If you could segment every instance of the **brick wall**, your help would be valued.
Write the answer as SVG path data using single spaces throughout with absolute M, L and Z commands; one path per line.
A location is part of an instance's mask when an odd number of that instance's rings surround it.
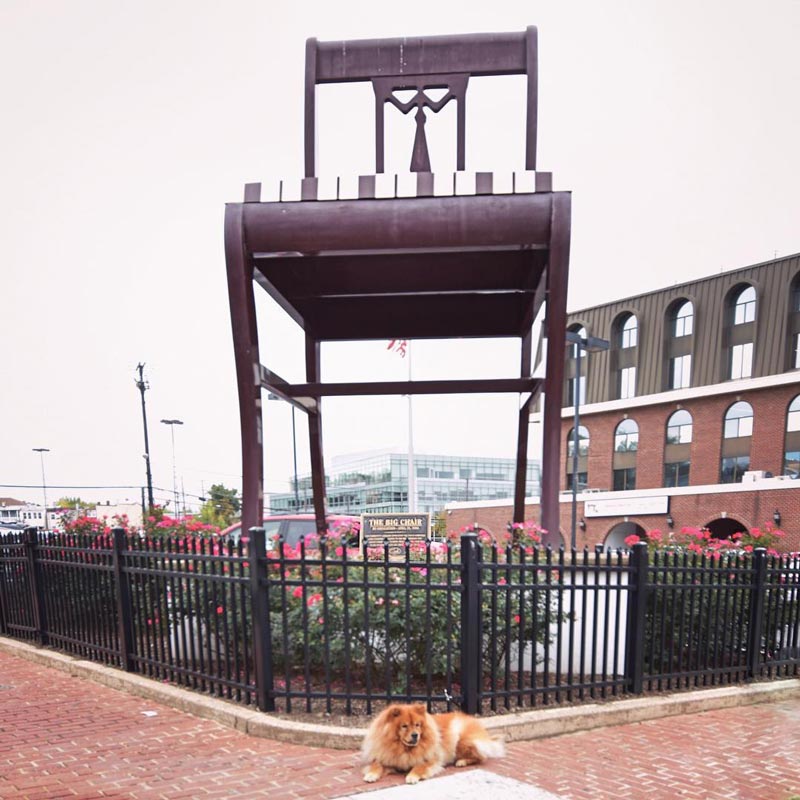
M 595 544 L 603 543 L 614 527 L 621 522 L 630 521 L 647 531 L 657 529 L 665 533 L 671 530 L 678 532 L 685 526 L 703 526 L 723 516 L 735 520 L 748 530 L 754 527 L 763 527 L 772 522 L 774 510 L 779 509 L 781 516 L 781 528 L 787 533 L 779 549 L 788 552 L 800 552 L 800 487 L 789 489 L 767 489 L 750 492 L 722 492 L 715 494 L 675 495 L 670 498 L 670 514 L 674 522 L 673 529 L 668 528 L 665 515 L 632 515 L 626 518 L 612 517 L 584 518 L 583 502 L 577 502 L 577 522 L 584 521 L 587 530 L 576 529 L 576 541 L 578 548 L 588 547 L 592 549 Z M 479 525 L 492 533 L 502 533 L 513 516 L 511 504 L 489 508 L 455 509 L 447 515 L 447 531 L 457 531 L 466 526 Z M 571 536 L 571 504 L 563 501 L 560 505 L 561 536 L 568 547 Z M 539 505 L 526 505 L 526 519 L 537 520 L 541 517 Z
M 693 416 L 693 438 L 690 450 L 690 485 L 717 484 L 719 480 L 724 413 L 732 403 L 742 399 L 753 406 L 754 420 L 750 451 L 750 469 L 768 471 L 776 475 L 782 474 L 787 406 L 800 390 L 800 384 L 701 398 L 631 409 L 628 416 L 639 424 L 639 448 L 637 456 L 637 489 L 657 488 L 663 486 L 663 461 L 667 418 L 676 410 L 683 407 Z M 748 529 L 771 522 L 776 508 L 782 516 L 781 527 L 786 533 L 782 550 L 800 551 L 800 484 L 799 480 L 796 487 L 748 492 L 723 492 L 716 494 L 676 495 L 670 499 L 670 510 L 676 532 L 684 526 L 702 526 L 723 516 L 735 519 Z M 610 490 L 613 486 L 612 462 L 614 430 L 625 415 L 620 412 L 581 415 L 581 424 L 589 430 L 588 483 L 591 488 Z M 511 503 L 490 508 L 454 509 L 448 516 L 448 531 L 477 523 L 491 531 L 503 531 L 512 517 Z M 581 547 L 603 542 L 610 531 L 623 518 L 594 518 L 585 520 L 586 531 L 576 530 L 577 545 Z M 668 531 L 665 515 L 628 518 L 646 530 L 657 529 Z M 572 418 L 562 420 L 561 489 L 566 490 L 566 440 L 573 423 Z M 561 533 L 568 545 L 571 533 L 571 504 L 560 503 Z M 540 514 L 538 506 L 526 506 L 526 519 L 539 520 Z M 578 502 L 577 519 L 583 518 L 583 504 Z
M 754 426 L 750 452 L 750 469 L 769 471 L 779 476 L 783 469 L 784 438 L 787 405 L 800 391 L 800 384 L 689 400 L 681 403 L 668 403 L 632 409 L 627 415 L 639 425 L 639 450 L 637 458 L 637 490 L 662 486 L 666 422 L 673 412 L 683 407 L 693 416 L 693 440 L 691 446 L 690 485 L 716 484 L 719 480 L 724 415 L 729 406 L 738 400 L 749 402 L 754 409 Z M 612 460 L 615 427 L 627 416 L 619 411 L 599 414 L 582 414 L 580 424 L 589 430 L 588 481 L 590 487 L 609 490 L 613 487 Z M 572 427 L 572 418 L 562 421 L 562 458 L 560 484 L 566 490 L 566 439 Z

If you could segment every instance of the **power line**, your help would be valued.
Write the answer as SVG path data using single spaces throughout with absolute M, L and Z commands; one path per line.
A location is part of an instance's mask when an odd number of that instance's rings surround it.
M 134 489 L 141 490 L 143 485 L 58 485 L 47 483 L 48 488 L 59 489 L 92 489 L 96 490 L 127 489 Z M 0 484 L 0 488 L 41 489 L 41 484 L 28 485 L 24 484 Z M 172 490 L 154 485 L 153 489 L 168 495 L 172 495 Z M 285 493 L 285 489 L 269 489 L 265 487 L 265 492 L 271 494 Z M 206 495 L 193 494 L 189 492 L 185 492 L 186 496 L 198 499 L 209 496 L 207 492 Z
M 48 488 L 61 489 L 141 489 L 142 485 L 110 485 L 104 486 L 60 485 L 48 484 Z M 32 488 L 36 489 L 41 488 L 41 484 L 35 485 L 7 484 L 0 484 L 0 488 Z
M 48 488 L 65 490 L 108 490 L 131 489 L 142 490 L 142 485 L 58 485 L 48 484 Z M 5 484 L 0 484 L 0 488 L 17 489 L 40 489 L 41 485 Z M 154 486 L 153 490 L 171 499 L 173 495 L 171 490 L 156 486 Z M 186 492 L 185 496 L 198 500 L 205 500 L 204 496 Z

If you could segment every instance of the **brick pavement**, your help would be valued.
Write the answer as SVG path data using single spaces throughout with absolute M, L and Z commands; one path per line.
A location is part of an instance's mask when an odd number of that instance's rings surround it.
M 0 652 L 0 798 L 123 798 L 127 799 L 265 797 L 274 800 L 332 798 L 373 789 L 360 781 L 355 753 L 280 743 L 252 737 L 226 727 Z M 511 743 L 508 757 L 483 767 L 574 800 L 613 798 L 628 800 L 786 800 L 800 790 L 800 698 L 788 701 L 707 712 L 573 734 L 554 739 Z M 379 782 L 378 788 L 403 784 L 399 775 Z

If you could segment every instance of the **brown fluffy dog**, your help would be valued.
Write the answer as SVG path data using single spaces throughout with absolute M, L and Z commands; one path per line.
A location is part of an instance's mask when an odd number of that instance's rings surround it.
M 413 784 L 433 776 L 450 764 L 461 767 L 483 762 L 486 758 L 503 756 L 505 751 L 502 741 L 491 738 L 479 720 L 459 712 L 430 715 L 424 705 L 390 705 L 370 724 L 361 749 L 363 760 L 368 763 L 363 772 L 365 782 L 375 782 L 388 771 L 406 772 L 406 783 Z

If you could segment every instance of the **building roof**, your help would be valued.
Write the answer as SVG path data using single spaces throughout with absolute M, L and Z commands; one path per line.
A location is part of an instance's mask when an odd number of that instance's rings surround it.
M 0 497 L 0 506 L 22 506 L 29 504 L 25 501 L 14 498 L 8 497 Z
M 773 267 L 781 263 L 800 259 L 800 252 L 743 267 L 738 267 L 688 281 L 609 301 L 605 303 L 567 311 L 571 317 L 579 316 L 585 312 L 605 308 L 610 306 L 631 305 L 644 298 L 668 292 L 678 294 L 697 291 L 700 286 L 707 283 L 722 280 L 734 279 L 738 277 L 746 278 L 748 274 L 766 268 Z
M 582 374 L 588 375 L 584 401 L 590 405 L 621 399 L 620 383 L 623 370 L 634 368 L 635 398 L 673 390 L 673 361 L 679 357 L 688 356 L 690 367 L 690 387 L 720 386 L 721 391 L 737 377 L 755 379 L 795 372 L 795 354 L 800 327 L 800 315 L 793 292 L 797 287 L 800 274 L 800 253 L 691 281 L 569 313 L 568 326 L 584 326 L 589 336 L 608 340 L 610 347 L 607 351 L 592 353 L 581 366 Z M 733 324 L 734 299 L 743 283 L 756 289 L 756 305 L 753 318 L 742 324 Z M 673 336 L 673 313 L 685 299 L 692 303 L 692 327 L 688 334 Z M 733 347 L 749 346 L 748 367 L 741 375 L 733 375 L 732 365 Z M 635 343 L 622 347 L 620 323 L 630 315 L 636 318 Z M 576 367 L 575 359 L 568 356 L 566 380 L 573 378 Z M 569 393 L 564 391 L 563 406 L 570 406 Z

